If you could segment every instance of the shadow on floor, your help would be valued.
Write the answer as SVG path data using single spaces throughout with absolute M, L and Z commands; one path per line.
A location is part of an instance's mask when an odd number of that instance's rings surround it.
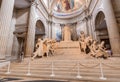
M 24 82 L 69 82 L 67 81 L 61 81 L 49 80 L 34 80 L 32 81 L 21 81 Z
M 21 80 L 23 79 L 17 78 L 2 78 L 1 80 L 0 78 L 0 82 L 5 82 L 12 81 Z

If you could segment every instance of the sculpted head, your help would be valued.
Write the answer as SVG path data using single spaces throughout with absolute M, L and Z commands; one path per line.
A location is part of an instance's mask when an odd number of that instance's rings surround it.
M 38 38 L 38 42 L 42 41 L 40 40 L 42 39 Z
M 84 31 L 80 31 L 80 34 L 84 34 Z
M 105 42 L 103 41 L 101 43 L 103 46 Z

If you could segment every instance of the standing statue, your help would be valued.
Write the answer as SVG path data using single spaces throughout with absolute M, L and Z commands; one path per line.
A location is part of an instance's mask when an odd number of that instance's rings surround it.
M 36 45 L 36 50 L 33 54 L 35 55 L 32 57 L 32 61 L 36 56 L 42 56 L 43 57 L 45 53 L 48 58 L 49 54 L 54 55 L 55 47 L 56 40 L 55 42 L 55 40 L 51 40 L 47 38 L 43 40 L 39 39 L 38 40 L 37 44 Z
M 38 37 L 38 41 L 36 45 L 36 50 L 33 54 L 35 55 L 31 58 L 33 59 L 37 56 L 42 56 L 43 58 L 43 41 L 39 38 Z
M 79 41 L 84 41 L 85 39 L 85 34 L 82 30 L 80 33 Z
M 84 52 L 85 52 L 86 46 L 85 39 L 85 35 L 83 31 L 82 32 L 81 30 L 79 39 L 80 43 L 79 41 L 81 51 Z
M 62 35 L 63 41 L 71 41 L 71 31 L 70 27 L 66 26 L 62 29 Z
M 91 56 L 95 57 L 97 53 L 96 52 L 97 48 L 98 49 L 97 41 L 94 40 L 92 44 L 90 45 L 92 46 L 89 46 L 91 53 L 90 51 L 90 56 Z
M 90 53 L 90 47 L 92 44 L 93 40 L 91 36 L 87 36 L 85 39 L 84 44 L 85 42 L 86 47 L 85 48 L 85 52 L 86 54 Z

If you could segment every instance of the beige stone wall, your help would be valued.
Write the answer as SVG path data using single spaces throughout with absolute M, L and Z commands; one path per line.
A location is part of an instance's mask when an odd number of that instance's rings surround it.
M 87 33 L 86 22 L 85 21 L 83 22 L 79 22 L 81 21 L 77 22 L 77 26 L 76 24 L 77 30 L 77 34 L 80 34 L 80 31 L 84 31 L 86 35 Z

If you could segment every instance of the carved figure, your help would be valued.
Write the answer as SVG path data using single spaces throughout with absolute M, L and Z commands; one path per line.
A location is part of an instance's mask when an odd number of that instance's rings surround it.
M 97 58 L 101 58 L 99 57 L 105 58 L 109 57 L 108 52 L 106 52 L 106 48 L 104 46 L 105 42 L 103 41 L 99 44 L 97 44 L 97 41 L 93 40 L 91 36 L 85 37 L 85 35 L 83 31 L 80 32 L 79 44 L 80 42 L 80 47 L 81 51 L 87 54 L 91 54 L 89 55 Z
M 43 58 L 43 41 L 39 38 L 37 43 L 36 46 L 36 50 L 33 54 L 35 55 L 31 58 L 33 59 L 37 56 L 42 56 Z
M 85 34 L 82 30 L 80 33 L 79 41 L 84 41 L 85 39 Z
M 96 51 L 98 48 L 97 43 L 98 42 L 94 40 L 92 44 L 90 45 L 92 46 L 89 46 L 91 52 L 90 53 L 91 56 L 95 57 L 96 55 Z
M 56 40 L 51 40 L 47 43 L 49 44 L 48 48 L 49 50 L 49 54 L 54 55 L 56 46 Z
M 86 46 L 85 39 L 85 35 L 83 31 L 82 32 L 81 30 L 79 39 L 80 43 L 79 41 L 81 51 L 84 52 L 85 52 Z
M 108 54 L 105 49 L 104 45 L 104 41 L 102 41 L 101 44 L 98 45 L 98 50 L 96 50 L 97 56 L 96 54 L 97 59 L 99 57 L 107 58 L 108 56 Z
M 42 56 L 43 57 L 46 52 L 46 54 L 48 58 L 49 54 L 54 55 L 55 47 L 56 40 L 55 42 L 55 40 L 51 40 L 46 38 L 47 39 L 42 40 L 40 39 L 39 38 L 37 43 L 36 46 L 36 50 L 33 54 L 35 55 L 31 58 L 33 59 L 37 56 Z

